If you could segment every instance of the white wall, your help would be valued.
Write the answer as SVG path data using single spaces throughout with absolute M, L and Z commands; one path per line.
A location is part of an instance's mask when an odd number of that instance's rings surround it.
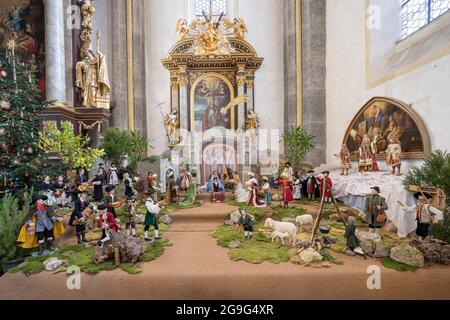
M 361 107 L 374 96 L 385 96 L 398 99 L 412 105 L 413 109 L 421 116 L 429 132 L 433 149 L 438 149 L 450 150 L 449 120 L 450 116 L 450 55 L 445 55 L 430 62 L 384 82 L 370 89 L 366 85 L 366 38 L 365 29 L 366 23 L 365 16 L 366 6 L 365 1 L 327 0 L 327 78 L 326 82 L 327 96 L 327 163 L 338 163 L 334 155 L 338 152 L 348 125 Z M 381 27 L 389 25 L 388 21 L 382 21 L 386 16 L 381 15 Z M 413 162 L 407 163 L 406 167 L 413 166 Z M 392 0 L 382 0 L 378 3 Z
M 228 0 L 230 17 L 237 13 L 246 21 L 249 32 L 245 38 L 256 48 L 257 54 L 265 59 L 261 69 L 256 72 L 255 85 L 255 107 L 260 116 L 262 128 L 283 128 L 283 53 L 282 20 L 282 0 Z M 160 59 L 166 56 L 169 49 L 176 42 L 175 25 L 177 17 L 189 15 L 193 5 L 194 0 L 147 0 L 146 5 L 147 22 L 146 29 L 146 62 L 147 84 L 147 115 L 148 135 L 154 147 L 152 153 L 159 154 L 167 149 L 167 141 L 160 113 L 152 108 L 160 101 L 166 101 L 166 112 L 170 103 L 170 85 L 169 72 L 163 68 Z
M 147 77 L 146 81 L 147 91 L 147 133 L 153 147 L 152 154 L 160 154 L 167 149 L 167 140 L 162 118 L 160 112 L 154 109 L 155 105 L 162 101 L 166 102 L 164 111 L 168 112 L 170 105 L 170 74 L 161 63 L 161 59 L 166 57 L 171 46 L 176 43 L 177 37 L 175 31 L 176 27 L 175 23 L 177 18 L 185 15 L 183 0 L 167 0 L 163 1 L 155 0 L 145 0 L 146 20 L 146 71 Z
M 96 31 L 99 30 L 101 35 L 100 38 L 100 51 L 106 55 L 110 83 L 112 88 L 114 80 L 112 76 L 112 59 L 113 53 L 112 26 L 111 16 L 112 12 L 111 5 L 111 0 L 96 0 L 94 6 L 96 10 L 94 16 L 93 23 L 92 47 L 95 52 L 97 49 Z
M 249 32 L 246 37 L 247 41 L 254 46 L 259 56 L 263 57 L 264 61 L 261 67 L 255 74 L 255 110 L 259 114 L 261 121 L 261 128 L 270 129 L 278 129 L 283 130 L 284 126 L 283 116 L 284 102 L 283 59 L 283 23 L 282 0 L 239 0 L 238 7 L 239 14 L 246 22 Z

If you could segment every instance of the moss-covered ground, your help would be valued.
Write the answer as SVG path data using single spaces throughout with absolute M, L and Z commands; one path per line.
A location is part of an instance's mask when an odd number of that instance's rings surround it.
M 23 264 L 9 271 L 14 273 L 18 272 L 22 272 L 27 275 L 36 274 L 44 271 L 43 262 L 47 259 L 54 257 L 63 260 L 63 265 L 53 272 L 65 272 L 69 266 L 78 266 L 82 272 L 90 274 L 96 274 L 105 270 L 112 270 L 118 268 L 130 274 L 136 274 L 142 272 L 141 264 L 156 259 L 163 254 L 166 247 L 172 245 L 167 239 L 163 239 L 150 244 L 144 243 L 144 252 L 141 256 L 138 264 L 132 264 L 126 263 L 116 266 L 114 260 L 110 260 L 97 264 L 94 261 L 94 247 L 91 245 L 96 243 L 101 237 L 101 230 L 97 230 L 87 231 L 86 238 L 90 242 L 87 246 L 83 245 L 65 243 L 58 247 L 57 251 L 50 255 L 36 257 L 28 256 Z M 125 221 L 125 212 L 123 208 L 118 208 L 116 213 L 120 221 Z M 136 225 L 136 232 L 138 237 L 142 238 L 144 233 L 142 224 Z M 174 206 L 168 206 L 163 214 L 167 214 L 178 209 Z M 161 223 L 159 226 L 161 234 L 165 231 L 169 229 L 169 226 Z M 146 210 L 142 204 L 137 209 L 138 213 L 142 214 Z M 149 236 L 153 237 L 153 230 L 149 230 Z

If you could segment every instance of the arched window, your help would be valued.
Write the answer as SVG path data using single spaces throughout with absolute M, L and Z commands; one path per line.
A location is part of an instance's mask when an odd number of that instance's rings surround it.
M 401 0 L 401 39 L 404 39 L 429 23 L 441 15 L 449 11 L 450 7 L 450 0 Z
M 195 3 L 195 12 L 196 16 L 202 16 L 204 11 L 208 16 L 211 12 L 213 16 L 219 16 L 223 13 L 225 16 L 227 13 L 227 0 L 196 0 Z

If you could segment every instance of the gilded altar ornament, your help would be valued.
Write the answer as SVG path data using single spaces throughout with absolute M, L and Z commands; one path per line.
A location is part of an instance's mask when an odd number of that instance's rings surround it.
M 110 84 L 109 80 L 106 60 L 106 56 L 100 52 L 100 32 L 97 30 L 97 53 L 92 52 L 92 44 L 91 37 L 93 32 L 92 25 L 92 19 L 95 9 L 93 6 L 93 0 L 84 0 L 81 2 L 82 22 L 82 31 L 80 37 L 83 43 L 80 52 L 81 60 L 76 65 L 76 87 L 80 89 L 81 97 L 81 106 L 88 108 L 99 108 L 110 109 Z
M 180 39 L 186 39 L 189 32 L 189 28 L 188 24 L 187 19 L 179 17 L 176 22 L 176 33 L 180 35 Z
M 227 18 L 223 18 L 223 14 L 218 17 L 214 17 L 211 12 L 208 17 L 205 13 L 203 17 L 193 20 L 190 25 L 185 18 L 178 18 L 176 24 L 176 33 L 181 36 L 179 40 L 183 40 L 187 38 L 194 38 L 194 55 L 226 55 L 235 52 L 229 40 L 232 37 L 242 40 L 244 40 L 245 33 L 248 32 L 247 26 L 242 18 L 237 18 L 232 22 Z

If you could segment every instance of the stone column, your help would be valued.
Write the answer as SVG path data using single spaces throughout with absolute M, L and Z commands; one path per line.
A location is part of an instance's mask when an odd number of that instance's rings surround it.
M 64 2 L 60 0 L 45 0 L 45 27 L 46 35 L 45 39 L 46 69 L 46 97 L 48 101 L 56 101 L 60 104 L 66 104 L 66 72 L 65 68 L 64 23 Z
M 296 51 L 296 1 L 302 1 L 300 0 L 283 0 L 283 20 L 284 54 L 284 97 L 285 95 L 284 104 L 284 132 L 289 131 L 292 126 L 297 127 L 297 74 Z
M 308 132 L 316 137 L 314 141 L 315 145 L 314 150 L 305 156 L 304 161 L 313 165 L 317 166 L 326 162 L 326 0 L 302 0 L 302 74 L 303 110 L 302 114 L 303 120 L 303 128 Z
M 145 136 L 147 136 L 147 109 L 146 90 L 145 41 L 145 1 L 132 1 L 133 21 L 133 74 L 134 78 L 133 85 L 134 102 L 135 130 Z
M 186 66 L 180 66 L 179 74 L 178 78 L 179 78 L 178 82 L 179 82 L 180 97 L 179 114 L 180 129 L 189 130 L 189 124 L 188 103 L 188 76 Z M 191 128 L 192 130 L 195 128 Z
M 126 20 L 126 5 L 125 0 L 111 0 L 111 8 L 112 14 L 111 18 L 113 46 L 111 61 L 112 69 L 110 75 L 112 75 L 112 95 L 111 100 L 115 102 L 116 106 L 113 111 L 111 121 L 111 126 L 123 130 L 128 130 L 127 93 L 127 87 L 128 83 L 127 76 L 127 71 Z

